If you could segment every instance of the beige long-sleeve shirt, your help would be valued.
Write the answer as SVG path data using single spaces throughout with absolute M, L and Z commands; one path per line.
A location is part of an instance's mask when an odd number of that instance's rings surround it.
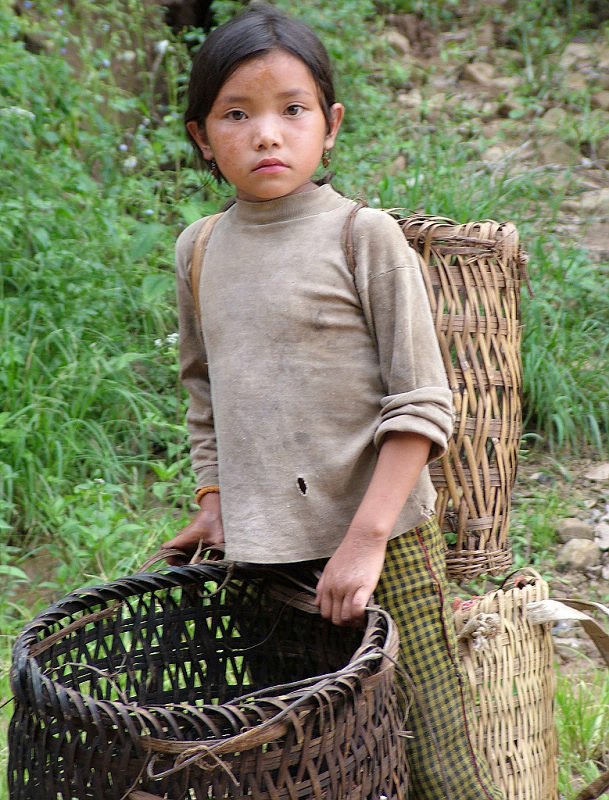
M 361 209 L 355 219 L 356 275 L 349 273 L 341 240 L 343 226 L 353 203 L 326 185 L 312 191 L 260 203 L 238 201 L 218 220 L 207 246 L 199 287 L 201 320 L 197 320 L 190 282 L 190 258 L 201 220 L 189 226 L 177 241 L 177 268 L 180 329 L 180 375 L 189 395 L 188 425 L 191 441 L 191 457 L 198 488 L 219 483 L 227 559 L 260 563 L 289 562 L 330 556 L 343 538 L 368 485 L 384 435 L 390 431 L 422 433 L 432 441 L 432 459 L 444 452 L 452 425 L 451 400 L 418 261 L 394 220 L 381 210 Z M 392 537 L 431 517 L 436 495 L 426 467 L 399 516 Z

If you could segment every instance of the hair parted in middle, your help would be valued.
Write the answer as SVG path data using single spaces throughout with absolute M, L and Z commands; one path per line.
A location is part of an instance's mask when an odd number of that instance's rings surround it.
M 229 77 L 245 62 L 277 50 L 283 50 L 300 59 L 310 71 L 318 89 L 321 108 L 329 128 L 331 120 L 331 108 L 336 101 L 331 65 L 326 49 L 317 36 L 305 23 L 287 16 L 273 7 L 262 4 L 256 4 L 211 32 L 195 55 L 190 75 L 187 98 L 187 106 L 184 116 L 185 123 L 195 120 L 200 127 L 204 127 L 206 119 L 220 90 Z M 209 168 L 192 136 L 188 133 L 198 158 Z

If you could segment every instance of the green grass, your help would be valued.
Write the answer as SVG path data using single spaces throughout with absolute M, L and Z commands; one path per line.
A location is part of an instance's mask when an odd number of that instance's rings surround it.
M 556 698 L 557 720 L 560 756 L 559 777 L 559 788 L 562 797 L 572 798 L 586 785 L 590 783 L 607 769 L 605 760 L 609 751 L 609 672 L 597 669 L 593 663 L 584 667 L 586 677 L 558 675 Z
M 192 486 L 184 421 L 184 396 L 177 382 L 173 261 L 173 241 L 184 225 L 220 206 L 226 197 L 194 172 L 181 124 L 182 97 L 191 49 L 203 35 L 195 30 L 179 40 L 164 28 L 158 7 L 129 2 L 60 4 L 38 0 L 22 15 L 0 0 L 0 266 L 0 579 L 0 699 L 8 696 L 9 647 L 22 622 L 53 599 L 82 584 L 108 580 L 133 571 L 186 520 Z M 483 160 L 484 149 L 513 135 L 532 136 L 548 103 L 566 102 L 569 112 L 558 133 L 571 147 L 593 149 L 607 133 L 607 121 L 591 108 L 589 94 L 566 89 L 557 59 L 581 19 L 568 4 L 511 3 L 507 34 L 524 53 L 525 79 L 515 92 L 521 106 L 492 141 L 482 137 L 482 118 L 470 102 L 433 105 L 435 66 L 425 76 L 407 60 L 398 59 L 383 39 L 383 13 L 422 12 L 433 25 L 446 29 L 458 23 L 459 4 L 405 0 L 294 4 L 291 0 L 278 0 L 277 5 L 309 22 L 322 36 L 336 65 L 338 92 L 348 111 L 333 158 L 337 188 L 379 206 L 400 207 L 467 220 L 489 217 L 515 220 L 529 253 L 534 298 L 523 297 L 524 414 L 527 431 L 557 453 L 605 453 L 609 429 L 609 307 L 606 302 L 607 265 L 592 265 L 585 251 L 551 234 L 569 175 L 557 185 L 555 173 L 519 167 L 518 157 L 493 165 Z M 560 497 L 537 492 L 514 513 L 514 537 L 519 558 L 536 560 L 552 549 L 552 520 L 564 510 Z M 412 82 L 421 82 L 422 107 L 405 114 L 395 96 Z M 475 25 L 464 44 L 447 42 L 439 58 L 467 60 L 475 45 Z M 218 20 L 242 7 L 232 0 L 216 0 Z M 0 763 L 6 756 L 7 707 L 0 719 Z M 568 6 L 546 24 L 536 11 Z M 501 18 L 499 10 L 487 8 L 480 19 Z M 36 42 L 39 52 L 26 50 L 24 39 Z M 522 65 L 513 59 L 512 74 L 522 74 Z

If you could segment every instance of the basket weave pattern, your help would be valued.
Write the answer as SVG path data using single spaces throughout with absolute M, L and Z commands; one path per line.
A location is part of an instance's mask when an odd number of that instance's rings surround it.
M 310 603 L 293 599 L 298 590 L 267 570 L 230 570 L 222 564 L 207 564 L 133 576 L 107 585 L 75 592 L 36 617 L 23 631 L 15 645 L 10 679 L 17 704 L 9 732 L 9 784 L 11 800 L 78 800 L 207 799 L 252 797 L 261 800 L 318 800 L 407 798 L 408 769 L 402 739 L 404 712 L 396 696 L 393 675 L 399 640 L 392 620 L 380 610 L 369 613 L 365 632 L 335 627 L 309 611 Z
M 480 222 L 461 225 L 438 217 L 410 216 L 398 220 L 407 239 L 421 257 L 421 265 L 456 413 L 455 430 L 447 453 L 442 460 L 431 465 L 431 478 L 438 493 L 436 511 L 442 530 L 454 539 L 447 550 L 447 566 L 450 577 L 470 579 L 484 573 L 493 575 L 505 572 L 512 563 L 508 537 L 510 498 L 515 479 L 522 424 L 520 340 L 520 285 L 525 273 L 525 257 L 519 247 L 517 230 L 512 223 Z
M 549 595 L 548 584 L 535 572 L 532 577 L 517 579 L 513 588 L 497 590 L 457 609 L 455 615 L 461 668 L 467 679 L 477 715 L 476 744 L 479 752 L 486 756 L 494 780 L 503 790 L 506 800 L 558 800 L 557 767 L 558 743 L 554 712 L 554 703 L 556 679 L 551 624 L 532 624 L 527 618 L 527 604 L 547 599 Z

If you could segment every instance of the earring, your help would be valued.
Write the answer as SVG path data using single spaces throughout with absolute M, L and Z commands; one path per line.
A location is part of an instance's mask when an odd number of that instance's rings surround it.
M 331 156 L 331 151 L 325 148 L 322 154 L 322 164 L 324 168 L 328 168 L 330 164 Z
M 213 158 L 209 161 L 209 165 L 211 173 L 215 180 L 218 181 L 220 177 L 220 172 L 218 167 L 217 164 Z

